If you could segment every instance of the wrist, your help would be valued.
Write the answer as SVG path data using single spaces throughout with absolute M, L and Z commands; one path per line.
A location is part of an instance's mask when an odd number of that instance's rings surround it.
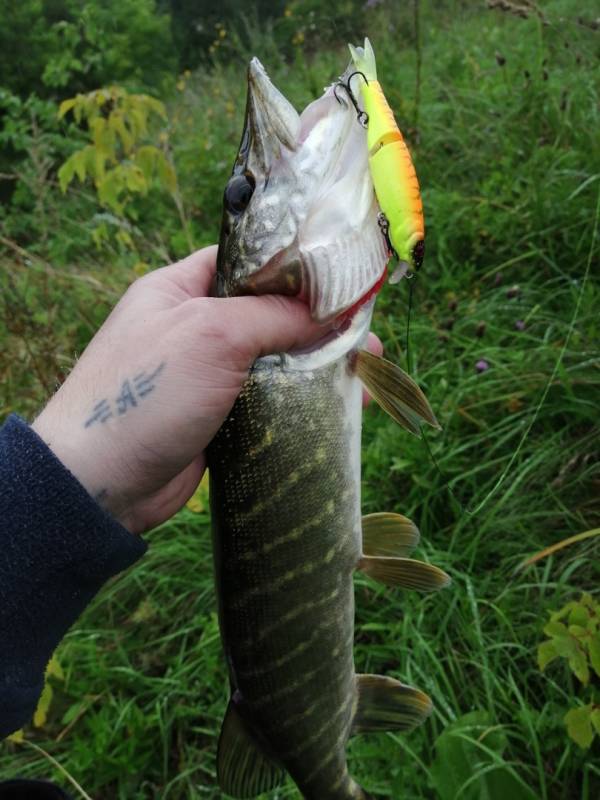
M 53 407 L 56 403 L 55 397 L 30 426 L 95 501 L 119 521 L 124 513 L 124 501 L 119 489 L 123 484 L 118 480 L 119 460 L 117 450 L 111 443 L 98 441 L 96 437 L 87 437 L 85 442 L 72 423 L 65 429 L 64 422 L 70 415 L 57 412 Z

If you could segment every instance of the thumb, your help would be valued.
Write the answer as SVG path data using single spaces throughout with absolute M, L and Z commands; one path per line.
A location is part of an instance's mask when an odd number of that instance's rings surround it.
M 277 295 L 230 297 L 222 301 L 228 305 L 228 317 L 235 328 L 238 347 L 247 353 L 250 361 L 261 356 L 308 346 L 324 336 L 331 328 L 330 324 L 319 324 L 312 319 L 308 306 L 299 300 Z

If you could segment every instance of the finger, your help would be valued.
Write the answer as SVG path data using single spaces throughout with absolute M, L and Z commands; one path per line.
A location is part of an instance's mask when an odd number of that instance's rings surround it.
M 196 251 L 187 257 L 174 264 L 155 271 L 155 274 L 174 282 L 181 290 L 186 292 L 191 297 L 204 297 L 209 295 L 212 281 L 215 273 L 216 265 L 217 245 L 212 245 Z
M 374 333 L 369 332 L 366 347 L 367 350 L 375 355 L 380 356 L 383 354 L 383 345 L 380 339 Z M 367 407 L 371 400 L 372 399 L 367 390 L 363 388 L 362 400 L 363 408 Z
M 329 326 L 316 323 L 311 317 L 308 307 L 300 301 L 281 296 L 271 295 L 228 298 L 215 301 L 222 304 L 223 322 L 226 326 L 226 335 L 237 351 L 245 354 L 249 364 L 260 356 L 280 352 L 286 352 L 307 346 L 319 340 L 329 331 Z
M 383 354 L 383 345 L 381 341 L 377 335 L 369 331 L 366 347 L 367 350 L 375 355 L 380 356 Z

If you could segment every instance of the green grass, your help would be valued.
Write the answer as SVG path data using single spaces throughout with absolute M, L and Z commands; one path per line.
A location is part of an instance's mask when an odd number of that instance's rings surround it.
M 598 332 L 598 242 L 593 242 L 600 173 L 598 130 L 598 63 L 591 30 L 579 22 L 570 2 L 547 2 L 543 10 L 550 24 L 459 4 L 423 4 L 421 100 L 415 132 L 415 58 L 409 14 L 382 6 L 372 12 L 372 38 L 379 56 L 381 78 L 414 151 L 427 217 L 427 255 L 414 289 L 411 329 L 412 370 L 427 394 L 444 430 L 426 435 L 438 469 L 422 440 L 409 437 L 373 406 L 364 416 L 364 511 L 397 510 L 415 519 L 422 532 L 421 554 L 450 572 L 454 584 L 439 595 L 425 597 L 386 589 L 357 576 L 356 668 L 395 675 L 429 692 L 436 703 L 432 720 L 412 734 L 360 737 L 350 744 L 351 769 L 366 788 L 386 798 L 447 798 L 452 782 L 440 754 L 443 730 L 472 711 L 480 712 L 480 726 L 465 730 L 462 740 L 471 785 L 455 798 L 532 797 L 548 800 L 595 800 L 600 794 L 597 752 L 585 753 L 568 739 L 561 719 L 582 691 L 561 663 L 539 674 L 535 653 L 548 612 L 599 584 L 598 551 L 593 539 L 515 574 L 521 559 L 557 540 L 598 525 Z M 134 569 L 107 586 L 63 642 L 58 655 L 66 673 L 43 730 L 26 729 L 27 739 L 51 754 L 94 800 L 220 798 L 215 782 L 215 746 L 226 699 L 226 675 L 219 644 L 207 514 L 186 510 L 148 536 L 151 551 Z M 31 263 L 5 249 L 2 278 L 3 414 L 15 409 L 29 417 L 64 373 L 133 275 L 131 253 L 85 250 L 92 196 L 85 189 L 82 198 L 52 194 L 52 214 L 65 221 L 46 245 L 24 237 Z M 244 88 L 242 55 L 237 60 L 194 75 L 171 104 L 177 168 L 198 245 L 218 236 L 221 192 L 240 136 Z M 255 49 L 280 87 L 299 108 L 344 64 L 343 45 L 283 62 L 269 36 L 256 34 Z M 176 216 L 159 197 L 140 206 L 138 243 L 142 257 L 154 266 L 178 254 L 183 246 Z M 408 292 L 405 285 L 385 287 L 374 322 L 389 357 L 406 365 L 405 334 Z M 0 775 L 61 776 L 44 755 L 30 746 L 4 743 L 0 749 Z M 486 794 L 493 774 L 509 792 Z M 268 800 L 298 797 L 289 785 Z M 479 374 L 474 365 L 483 358 L 490 368 Z

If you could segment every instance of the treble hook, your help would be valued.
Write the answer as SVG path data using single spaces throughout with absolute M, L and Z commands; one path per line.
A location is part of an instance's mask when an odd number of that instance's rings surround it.
M 390 257 L 400 260 L 397 253 L 392 244 L 389 234 L 389 222 L 386 216 L 383 212 L 380 212 L 377 217 L 378 225 L 385 239 L 388 250 Z
M 350 84 L 351 79 L 356 75 L 361 75 L 367 84 L 368 86 L 368 80 L 363 72 L 359 71 L 355 71 L 348 77 L 347 82 L 340 80 L 334 85 L 334 95 L 339 103 L 343 105 L 343 101 L 339 97 L 336 90 L 340 86 L 344 88 L 357 114 L 357 120 L 363 127 L 367 127 L 369 119 L 368 114 L 360 108 L 352 90 Z

